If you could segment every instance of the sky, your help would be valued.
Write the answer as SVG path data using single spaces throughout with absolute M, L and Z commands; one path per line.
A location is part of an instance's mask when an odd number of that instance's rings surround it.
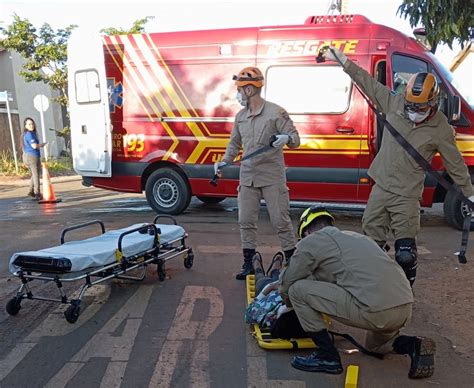
M 65 27 L 71 24 L 77 24 L 81 29 L 98 32 L 101 28 L 112 27 L 130 28 L 135 20 L 150 16 L 154 17 L 146 25 L 146 32 L 182 31 L 187 30 L 277 25 L 302 24 L 309 15 L 323 15 L 328 13 L 331 0 L 213 0 L 125 0 L 0 0 L 0 27 L 10 24 L 14 13 L 30 20 L 37 28 L 46 22 L 56 29 Z M 374 22 L 393 27 L 412 37 L 412 30 L 408 21 L 397 15 L 397 9 L 403 0 L 345 0 L 348 13 L 364 15 Z M 439 47 L 436 55 L 445 66 L 450 64 L 457 51 L 452 51 L 445 47 Z

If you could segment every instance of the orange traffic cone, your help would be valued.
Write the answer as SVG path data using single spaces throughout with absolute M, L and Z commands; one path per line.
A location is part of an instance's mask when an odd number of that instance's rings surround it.
M 42 196 L 43 194 L 43 199 L 38 201 L 40 203 L 56 203 L 61 201 L 61 199 L 57 199 L 55 196 L 48 169 L 47 170 L 47 165 L 44 161 L 42 164 L 42 177 L 43 181 L 42 183 L 43 191 Z

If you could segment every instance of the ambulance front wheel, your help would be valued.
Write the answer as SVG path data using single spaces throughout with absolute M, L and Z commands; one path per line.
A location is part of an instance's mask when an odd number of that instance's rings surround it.
M 463 203 L 459 194 L 453 191 L 449 191 L 446 195 L 444 202 L 444 215 L 446 220 L 449 224 L 457 229 L 462 230 L 465 216 L 469 210 L 467 205 Z M 474 229 L 474 222 L 471 221 L 471 225 L 470 230 L 473 231 Z
M 191 199 L 191 191 L 185 175 L 178 170 L 166 167 L 158 169 L 149 176 L 145 186 L 146 197 L 149 204 L 158 214 L 169 214 L 176 215 L 182 213 L 188 206 Z

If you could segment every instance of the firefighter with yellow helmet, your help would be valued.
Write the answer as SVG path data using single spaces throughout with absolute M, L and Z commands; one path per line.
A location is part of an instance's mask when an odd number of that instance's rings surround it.
M 365 344 L 366 350 L 383 354 L 392 353 L 408 355 L 411 360 L 409 378 L 422 378 L 431 376 L 434 371 L 435 342 L 428 338 L 400 335 L 400 330 L 408 323 L 412 314 L 413 294 L 409 283 L 399 265 L 386 254 L 371 238 L 352 231 L 342 231 L 334 226 L 334 217 L 324 208 L 313 207 L 308 209 L 301 215 L 298 231 L 301 238 L 288 265 L 281 273 L 279 290 L 283 299 L 288 307 L 293 307 L 300 323 L 304 330 L 317 346 L 316 351 L 307 356 L 295 356 L 292 361 L 292 367 L 306 371 L 339 374 L 343 371 L 340 356 L 330 337 L 325 324 L 323 314 L 346 325 L 367 330 Z
M 275 139 L 271 143 L 272 148 L 266 152 L 242 162 L 240 168 L 240 179 L 238 191 L 239 222 L 244 260 L 241 272 L 236 275 L 237 279 L 244 280 L 248 274 L 253 273 L 252 259 L 256 252 L 257 244 L 257 224 L 261 198 L 265 200 L 267 209 L 274 229 L 276 230 L 286 257 L 290 257 L 296 244 L 294 231 L 289 214 L 289 197 L 286 179 L 283 151 L 284 145 L 294 149 L 299 146 L 300 142 L 298 133 L 287 112 L 279 106 L 262 98 L 261 91 L 264 84 L 264 77 L 261 71 L 255 67 L 246 67 L 233 77 L 237 90 L 237 100 L 244 108 L 237 113 L 228 146 L 221 162 L 216 162 L 214 166 L 215 174 L 220 174 L 219 168 L 226 163 L 231 163 L 239 153 L 242 147 L 244 157 L 260 148 L 270 144 L 271 139 Z
M 429 163 L 437 152 L 441 155 L 444 165 L 450 177 L 470 200 L 474 200 L 473 190 L 468 169 L 455 141 L 455 132 L 444 114 L 438 109 L 439 87 L 435 76 L 430 73 L 422 72 L 411 75 L 403 95 L 395 93 L 372 77 L 363 69 L 350 60 L 339 49 L 331 48 L 322 53 L 324 59 L 341 62 L 344 70 L 382 113 L 386 115 L 386 119 Z M 380 148 L 368 171 L 368 175 L 375 181 L 363 217 L 363 232 L 371 237 L 382 247 L 388 248 L 386 243 L 391 231 L 395 239 L 395 257 L 412 285 L 415 281 L 417 266 L 417 256 L 416 237 L 420 227 L 420 201 L 424 186 L 425 172 L 401 146 L 391 134 L 384 130 Z

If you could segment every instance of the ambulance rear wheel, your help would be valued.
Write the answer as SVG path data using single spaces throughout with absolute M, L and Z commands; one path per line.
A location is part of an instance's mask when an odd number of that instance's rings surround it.
M 197 198 L 201 201 L 206 204 L 216 204 L 226 199 L 225 197 L 219 197 L 201 196 L 197 196 Z
M 446 195 L 443 206 L 444 210 L 445 219 L 449 224 L 457 229 L 462 230 L 463 226 L 464 218 L 468 211 L 469 211 L 468 206 L 461 201 L 461 196 L 457 193 L 452 191 L 448 191 Z M 474 224 L 471 220 L 471 225 L 470 230 L 473 231 L 474 229 Z
M 191 191 L 185 176 L 177 170 L 170 168 L 161 168 L 151 174 L 148 179 L 145 186 L 146 197 L 149 204 L 158 214 L 169 214 L 176 215 L 182 213 L 188 206 L 191 199 Z

